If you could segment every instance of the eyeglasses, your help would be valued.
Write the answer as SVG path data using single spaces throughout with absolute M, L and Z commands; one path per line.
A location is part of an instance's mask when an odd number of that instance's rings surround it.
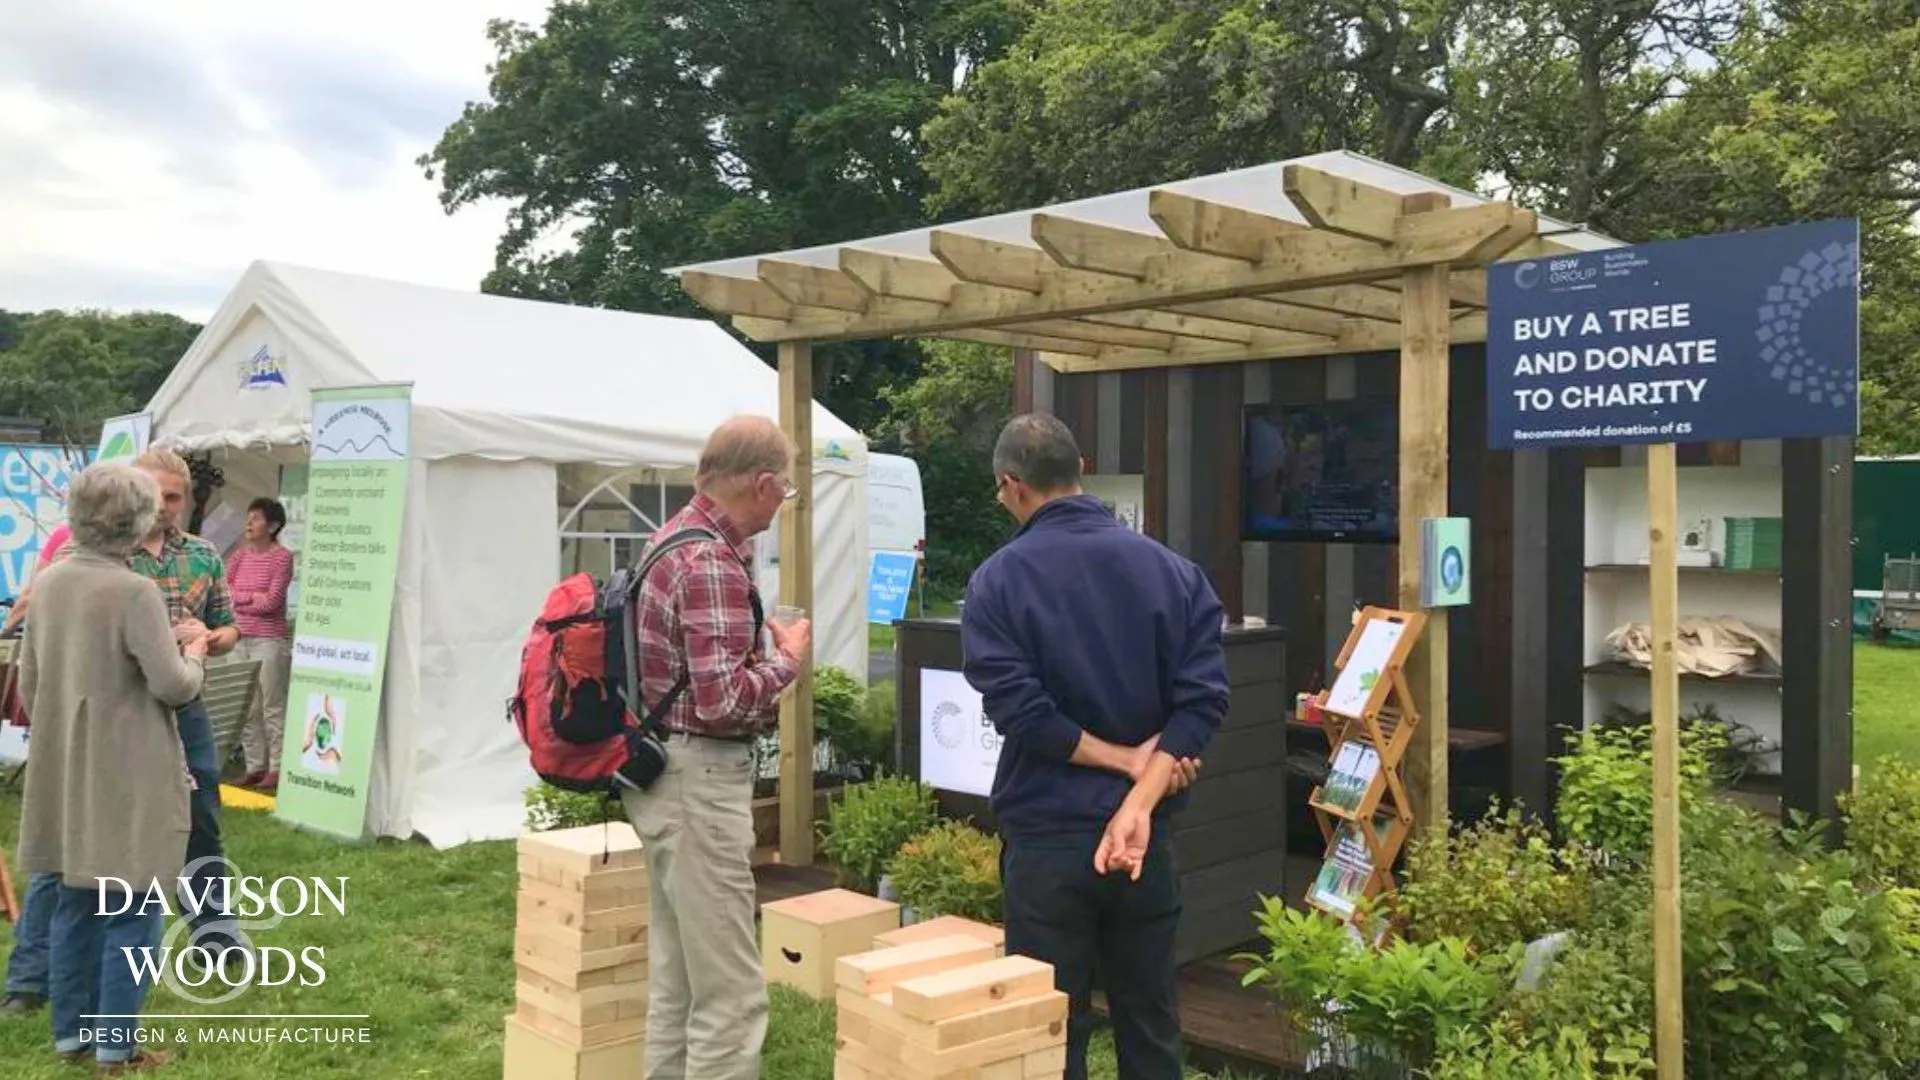
M 797 487 L 789 480 L 782 479 L 782 501 L 789 501 L 795 498 L 798 493 Z

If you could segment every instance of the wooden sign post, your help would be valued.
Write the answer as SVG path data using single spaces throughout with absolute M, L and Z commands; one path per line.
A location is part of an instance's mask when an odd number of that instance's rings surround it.
M 1408 658 L 1427 623 L 1425 614 L 1371 607 L 1363 609 L 1336 662 L 1339 673 L 1332 687 L 1318 695 L 1317 703 L 1327 718 L 1331 768 L 1327 780 L 1308 797 L 1327 846 L 1325 861 L 1304 899 L 1313 906 L 1350 923 L 1359 915 L 1360 903 L 1395 888 L 1392 867 L 1416 817 L 1400 770 L 1421 718 L 1405 673 Z
M 1640 445 L 1647 446 L 1653 772 L 1653 926 L 1656 1062 L 1659 1080 L 1680 1080 L 1684 1065 L 1679 827 L 1677 480 L 1677 445 L 1738 440 L 1852 438 L 1859 428 L 1858 327 L 1860 246 L 1858 221 L 1841 220 L 1496 263 L 1488 272 L 1487 420 L 1489 449 L 1526 451 Z

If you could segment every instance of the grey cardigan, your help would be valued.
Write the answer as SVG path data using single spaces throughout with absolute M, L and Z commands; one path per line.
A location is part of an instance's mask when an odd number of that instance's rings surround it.
M 190 821 L 190 782 L 174 710 L 198 696 L 204 677 L 203 661 L 183 657 L 174 641 L 164 601 L 154 583 L 118 561 L 78 549 L 40 574 L 20 658 L 20 688 L 31 724 L 19 856 L 26 872 L 58 874 L 69 887 L 92 889 L 100 878 L 118 878 L 141 892 L 157 881 L 171 891 L 185 860 Z

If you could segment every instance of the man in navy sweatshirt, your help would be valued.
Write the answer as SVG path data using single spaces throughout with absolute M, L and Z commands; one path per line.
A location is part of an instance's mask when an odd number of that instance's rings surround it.
M 1222 641 L 1223 607 L 1203 572 L 1191 562 L 1119 523 L 1100 501 L 1080 492 L 1080 452 L 1066 426 L 1053 417 L 1027 414 L 1008 423 L 993 452 L 998 501 L 1022 524 L 1014 539 L 978 567 L 969 584 L 961 622 L 967 680 L 982 694 L 986 712 L 1004 739 L 990 801 L 1003 838 L 1006 950 L 1052 964 L 1058 988 L 1070 996 L 1066 1080 L 1084 1080 L 1096 972 L 1113 1016 L 1121 1076 L 1127 1080 L 1180 1080 L 1183 1071 L 1173 952 L 1181 907 L 1169 823 L 1227 711 L 1229 696 Z

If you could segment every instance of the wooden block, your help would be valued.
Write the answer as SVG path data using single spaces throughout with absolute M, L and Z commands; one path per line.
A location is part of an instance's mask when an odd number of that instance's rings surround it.
M 635 1038 L 605 1043 L 586 1049 L 571 1046 L 526 1024 L 513 1015 L 505 1020 L 503 1080 L 628 1080 L 640 1074 L 644 1064 L 644 1039 Z
M 629 822 L 614 821 L 604 825 L 592 825 L 546 832 L 525 832 L 519 839 L 517 849 L 519 855 L 532 858 L 536 862 L 555 866 L 583 875 L 606 871 L 628 869 L 646 866 L 641 841 Z
M 933 919 L 896 929 L 876 936 L 873 945 L 875 950 L 895 947 L 931 939 L 956 935 L 966 935 L 995 946 L 996 956 L 1004 955 L 1004 930 L 1000 927 L 956 916 L 941 916 Z
M 845 990 L 837 997 L 837 1012 L 843 1026 L 848 1018 L 855 1018 L 864 1037 L 855 1040 L 897 1057 L 912 1049 L 924 1052 L 952 1049 L 1014 1032 L 1043 1030 L 1064 1022 L 1068 1014 L 1068 996 L 1053 990 L 1037 996 L 1021 998 L 936 1022 L 919 1021 L 899 1014 L 891 994 L 869 999 Z
M 633 1015 L 634 1009 L 623 1009 L 623 1005 L 631 1004 L 626 997 L 617 997 L 611 1000 L 589 999 L 578 994 L 549 992 L 540 986 L 526 982 L 517 982 L 515 989 L 516 1004 L 519 1008 L 532 1010 L 576 1028 L 584 1028 L 613 1023 Z M 644 1017 L 645 1000 L 641 997 L 639 1015 Z
M 833 1076 L 834 1080 L 883 1080 L 883 1079 L 852 1063 L 842 1055 L 836 1055 Z
M 1009 956 L 970 967 L 900 982 L 893 990 L 893 1005 L 906 1018 L 932 1022 L 987 1009 L 1005 1002 L 1040 996 L 1054 990 L 1053 971 L 1049 965 L 1027 957 Z
M 980 1070 L 1010 1060 L 1024 1060 L 1028 1055 L 1044 1052 L 1065 1044 L 1065 1021 L 1041 1029 L 1008 1033 L 948 1050 L 930 1051 L 917 1047 L 909 1047 L 898 1053 L 887 1053 L 877 1048 L 841 1039 L 837 1041 L 837 1052 L 855 1066 L 890 1080 L 954 1080 L 977 1077 Z
M 620 984 L 646 983 L 649 968 L 646 962 L 640 961 L 616 966 L 583 971 L 570 969 L 563 975 L 557 975 L 522 964 L 517 968 L 517 976 L 521 979 L 547 979 L 560 986 L 576 990 L 583 990 Z
M 767 904 L 762 907 L 761 946 L 763 967 L 769 982 L 785 984 L 821 1000 L 832 996 L 835 988 L 835 966 L 841 957 L 866 952 L 876 935 L 899 926 L 899 905 L 846 890 L 834 889 Z
M 519 882 L 523 885 L 537 883 L 576 892 L 601 893 L 624 889 L 643 889 L 649 887 L 649 873 L 645 866 L 618 869 L 596 870 L 585 874 L 565 864 L 546 861 L 535 855 L 521 854 L 518 858 Z
M 1023 1060 L 1024 1072 L 1024 1080 L 1059 1080 L 1064 1074 L 1067 1062 L 1067 1053 L 1064 1043 L 1061 1046 L 1027 1055 Z
M 516 1002 L 515 1017 L 524 1024 L 570 1047 L 582 1049 L 641 1038 L 645 1032 L 646 1022 L 644 1018 L 619 1019 L 609 1022 L 592 1025 L 573 1024 L 562 1018 L 545 1013 L 522 1002 Z
M 947 936 L 840 958 L 836 967 L 836 984 L 839 989 L 851 991 L 868 997 L 889 991 L 896 984 L 907 979 L 943 972 L 994 959 L 994 951 L 991 945 L 968 936 Z
M 565 925 L 579 925 L 585 927 L 592 923 L 602 926 L 635 922 L 646 924 L 650 914 L 650 895 L 647 887 L 583 892 L 541 882 L 523 880 L 517 894 L 517 909 L 523 919 L 531 914 L 538 918 L 560 921 Z M 621 913 L 617 919 L 609 916 L 614 912 Z
M 643 931 L 638 942 L 584 950 L 579 943 L 581 936 L 576 935 L 573 942 L 526 932 L 516 932 L 515 962 L 563 983 L 579 977 L 584 973 L 615 968 L 629 968 L 635 965 L 644 965 L 648 958 L 648 950 Z

